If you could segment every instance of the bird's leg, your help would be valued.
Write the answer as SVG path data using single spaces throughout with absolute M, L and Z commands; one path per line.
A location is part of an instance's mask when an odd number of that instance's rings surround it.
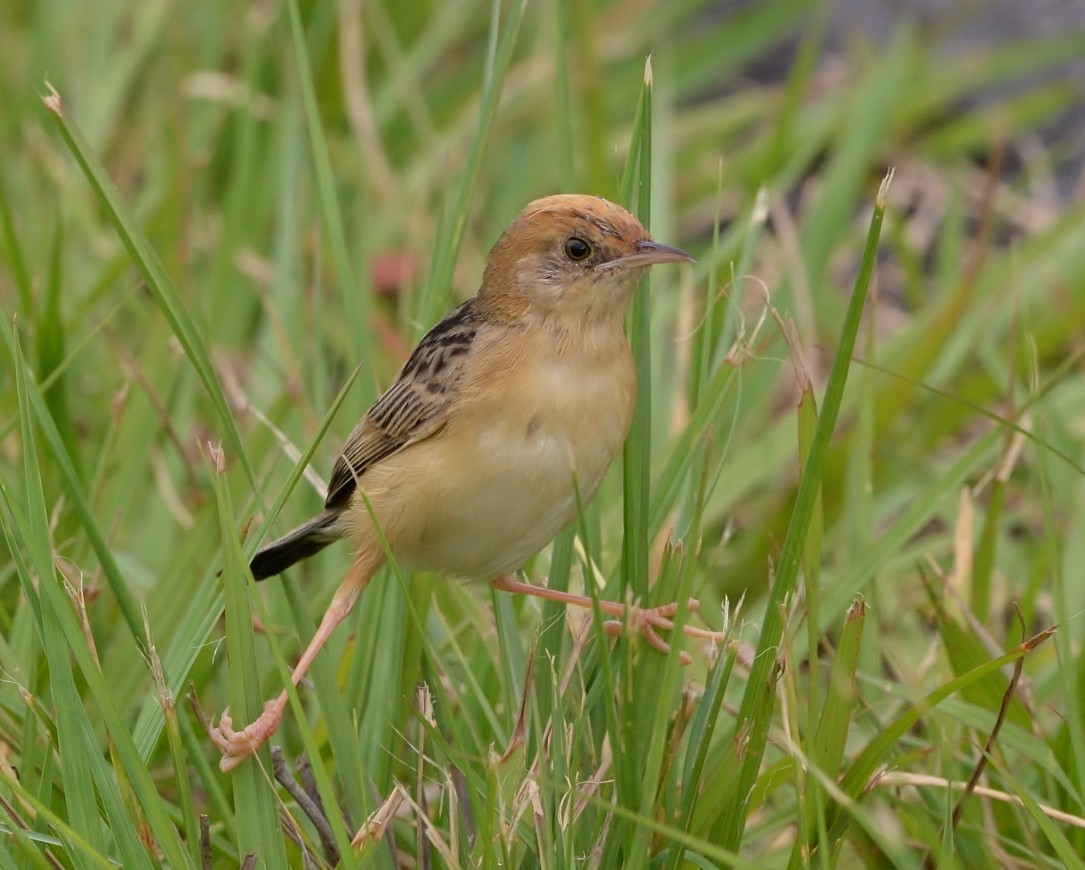
M 609 635 L 618 635 L 628 626 L 640 633 L 652 647 L 664 653 L 670 652 L 670 645 L 660 637 L 658 630 L 672 630 L 676 627 L 672 619 L 678 608 L 677 602 L 653 608 L 645 608 L 602 600 L 598 602 L 601 612 L 619 619 L 605 621 L 603 628 Z M 591 609 L 593 605 L 593 598 L 517 581 L 505 577 L 492 581 L 492 588 L 516 594 L 525 594 L 565 604 Z M 684 625 L 683 630 L 688 636 L 722 642 L 725 638 L 724 633 Z M 687 610 L 694 611 L 700 607 L 699 602 L 692 598 L 687 601 Z M 689 664 L 690 658 L 684 651 L 681 656 L 682 664 Z
M 218 726 L 212 729 L 210 736 L 213 743 L 223 753 L 219 767 L 224 772 L 231 770 L 256 751 L 279 728 L 288 700 L 288 694 L 285 690 L 276 698 L 267 702 L 261 716 L 240 730 L 235 730 L 228 709 L 223 712 Z M 297 686 L 306 674 L 317 654 L 335 629 L 351 611 L 361 593 L 365 588 L 383 559 L 362 557 L 357 559 L 335 593 L 315 634 L 291 674 L 291 682 Z

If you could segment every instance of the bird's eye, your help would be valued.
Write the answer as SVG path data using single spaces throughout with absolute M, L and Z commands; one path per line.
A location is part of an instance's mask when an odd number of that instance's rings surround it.
M 566 240 L 564 244 L 564 253 L 572 262 L 582 262 L 588 259 L 592 255 L 593 250 L 590 244 L 580 237 L 574 236 Z

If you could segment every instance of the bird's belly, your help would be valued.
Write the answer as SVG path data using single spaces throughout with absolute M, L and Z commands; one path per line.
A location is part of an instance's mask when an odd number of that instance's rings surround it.
M 411 570 L 431 570 L 454 576 L 490 580 L 518 569 L 577 517 L 578 503 L 588 504 L 625 438 L 631 412 L 631 390 L 615 391 L 614 380 L 601 377 L 598 390 L 590 383 L 578 383 L 576 391 L 546 390 L 537 385 L 521 385 L 520 400 L 497 401 L 469 415 L 451 420 L 443 431 L 386 459 L 362 480 L 382 527 L 390 527 L 389 544 L 399 564 Z M 532 402 L 523 402 L 524 394 L 538 397 Z
M 457 467 L 450 473 L 447 467 L 428 481 L 431 491 L 420 511 L 417 504 L 412 521 L 399 526 L 394 547 L 395 556 L 405 567 L 415 570 L 433 570 L 456 576 L 488 580 L 518 569 L 577 517 L 577 489 L 585 502 L 595 493 L 613 454 L 595 449 L 575 458 L 567 438 L 537 431 L 527 436 L 526 429 L 516 437 L 495 430 L 482 434 L 469 450 L 459 451 Z

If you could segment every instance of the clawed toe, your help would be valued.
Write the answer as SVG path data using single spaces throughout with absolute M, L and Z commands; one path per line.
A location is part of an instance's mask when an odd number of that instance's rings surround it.
M 222 754 L 219 765 L 222 772 L 228 772 L 236 767 L 247 758 L 255 753 L 260 744 L 248 732 L 250 726 L 239 731 L 234 729 L 232 721 L 228 711 L 224 711 L 218 726 L 211 730 L 210 737 L 213 744 Z
M 603 628 L 609 634 L 616 637 L 628 628 L 640 634 L 651 647 L 667 655 L 672 647 L 660 636 L 659 631 L 669 631 L 676 628 L 672 618 L 677 612 L 679 603 L 673 602 L 668 604 L 653 608 L 627 607 L 625 611 L 625 622 L 617 620 L 610 620 L 604 623 Z M 688 636 L 721 642 L 725 639 L 723 633 L 684 624 L 683 630 Z M 699 610 L 700 602 L 695 599 L 689 599 L 687 603 L 687 612 Z M 693 660 L 687 652 L 681 651 L 678 656 L 682 664 L 687 666 Z
M 214 746 L 223 753 L 219 766 L 223 772 L 228 772 L 236 767 L 255 752 L 277 729 L 281 721 L 283 710 L 282 698 L 266 702 L 263 714 L 241 730 L 234 730 L 232 718 L 228 709 L 224 710 L 217 727 L 211 729 L 210 738 Z
M 218 725 L 211 728 L 209 734 L 212 744 L 220 751 L 225 753 L 230 750 L 232 743 L 231 739 L 236 733 L 232 726 L 232 719 L 229 712 L 229 708 L 226 708 L 221 715 Z

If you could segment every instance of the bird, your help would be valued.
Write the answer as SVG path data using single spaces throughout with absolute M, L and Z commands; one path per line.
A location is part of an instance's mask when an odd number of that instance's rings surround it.
M 636 367 L 623 326 L 636 286 L 652 264 L 695 262 L 688 252 L 653 241 L 638 219 L 623 207 L 594 195 L 565 194 L 536 199 L 521 211 L 491 248 L 478 294 L 454 309 L 422 338 L 393 383 L 351 432 L 334 466 L 323 513 L 260 550 L 249 564 L 255 580 L 273 576 L 340 539 L 349 538 L 354 547 L 351 565 L 290 677 L 296 687 L 333 630 L 350 612 L 389 552 L 401 568 L 491 582 L 494 588 L 591 608 L 593 599 L 512 579 L 511 575 L 577 519 L 579 508 L 593 497 L 629 432 L 636 396 Z M 288 698 L 285 689 L 251 724 L 236 730 L 227 708 L 211 732 L 223 772 L 235 768 L 278 729 Z M 655 649 L 670 650 L 657 631 L 672 629 L 677 603 L 649 609 L 603 600 L 609 634 L 634 626 Z M 719 639 L 717 632 L 684 625 L 690 636 Z

